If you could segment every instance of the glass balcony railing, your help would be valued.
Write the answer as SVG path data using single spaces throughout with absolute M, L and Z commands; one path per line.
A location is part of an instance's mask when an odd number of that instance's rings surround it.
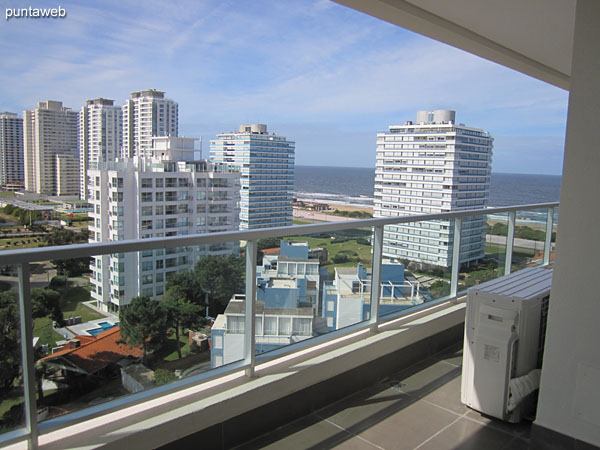
M 35 443 L 40 435 L 77 422 L 90 415 L 112 411 L 218 376 L 242 370 L 252 377 L 255 365 L 367 327 L 375 331 L 379 325 L 412 311 L 437 305 L 460 296 L 467 288 L 528 266 L 552 262 L 558 203 L 553 203 L 402 217 L 390 217 L 364 220 L 125 241 L 1 251 L 0 262 L 3 273 L 0 312 L 3 328 L 0 397 L 0 445 L 6 445 L 25 439 Z

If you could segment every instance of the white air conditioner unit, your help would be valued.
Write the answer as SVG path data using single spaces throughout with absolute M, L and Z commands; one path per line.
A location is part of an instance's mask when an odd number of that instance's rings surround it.
M 469 289 L 467 301 L 461 392 L 462 403 L 484 414 L 512 422 L 519 422 L 522 418 L 534 413 L 536 398 L 533 393 L 539 386 L 539 371 L 542 358 L 549 298 L 552 280 L 552 270 L 544 268 L 528 268 Z

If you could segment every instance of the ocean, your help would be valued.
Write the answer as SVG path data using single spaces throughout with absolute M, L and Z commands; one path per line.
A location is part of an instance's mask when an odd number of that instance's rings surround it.
M 295 166 L 295 197 L 301 200 L 305 200 L 336 204 L 349 204 L 369 206 L 373 206 L 374 188 L 374 168 L 356 168 L 309 166 Z M 561 176 L 499 173 L 492 173 L 489 206 L 502 206 L 551 202 L 559 201 L 561 185 Z

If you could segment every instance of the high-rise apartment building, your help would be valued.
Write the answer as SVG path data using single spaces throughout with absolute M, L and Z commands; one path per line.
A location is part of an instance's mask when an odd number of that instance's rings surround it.
M 417 215 L 485 207 L 488 202 L 490 184 L 493 138 L 483 130 L 455 123 L 455 111 L 438 110 L 432 112 L 419 110 L 416 123 L 409 121 L 402 125 L 389 127 L 389 132 L 377 134 L 377 150 L 374 211 L 374 217 Z M 386 226 L 384 232 L 384 255 L 444 267 L 451 266 L 454 222 L 441 220 Z M 476 260 L 485 255 L 486 220 L 483 216 L 465 218 L 462 225 L 461 263 Z
M 24 110 L 24 167 L 25 189 L 37 193 L 51 195 L 58 195 L 56 155 L 66 155 L 78 159 L 78 113 L 68 108 L 62 106 L 62 102 L 56 101 L 38 102 L 38 107 L 33 110 Z M 69 185 L 78 187 L 72 191 L 62 195 L 79 195 L 79 176 L 77 172 L 77 182 Z
M 121 107 L 115 105 L 113 100 L 98 98 L 99 99 L 88 100 L 79 113 L 79 152 L 81 188 L 80 197 L 83 201 L 87 198 L 86 191 L 87 169 L 90 163 L 111 162 L 121 155 L 123 124 L 123 115 Z
M 23 119 L 16 114 L 3 111 L 0 115 L 0 185 L 4 185 L 18 183 L 23 183 L 24 179 L 23 131 Z
M 56 178 L 56 196 L 69 196 L 76 195 L 80 188 L 80 163 L 78 158 L 72 155 L 66 154 L 58 154 L 55 156 Z
M 174 101 L 164 97 L 164 92 L 153 90 L 146 90 L 131 93 L 131 98 L 127 100 L 123 107 L 123 157 L 145 156 L 152 151 L 152 137 L 178 136 L 178 104 Z
M 90 214 L 90 242 L 100 242 L 163 237 L 234 230 L 238 230 L 239 171 L 227 165 L 194 159 L 195 138 L 158 137 L 153 139 L 153 150 L 148 157 L 123 158 L 115 162 L 93 163 L 88 170 L 88 198 L 92 208 Z M 103 310 L 115 312 L 134 297 L 142 295 L 160 299 L 170 275 L 183 270 L 189 270 L 198 259 L 206 254 L 229 255 L 238 248 L 233 242 L 131 253 L 105 255 L 93 258 L 91 265 L 92 296 Z
M 292 225 L 292 208 L 294 180 L 295 143 L 275 134 L 269 134 L 265 124 L 239 125 L 239 131 L 220 134 L 210 142 L 210 158 L 213 162 L 232 164 L 240 168 L 241 176 L 240 211 L 240 229 L 251 229 Z

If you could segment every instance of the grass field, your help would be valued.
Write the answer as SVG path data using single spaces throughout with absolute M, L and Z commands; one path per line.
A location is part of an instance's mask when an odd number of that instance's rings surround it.
M 327 268 L 332 275 L 335 267 L 355 267 L 359 261 L 366 267 L 371 267 L 372 261 L 371 246 L 358 243 L 357 239 L 361 238 L 364 239 L 370 235 L 370 231 L 356 230 L 349 230 L 350 236 L 339 236 L 337 240 L 329 237 L 296 236 L 284 239 L 289 240 L 308 242 L 309 248 L 325 248 L 328 252 L 328 258 L 331 264 L 321 264 L 321 267 Z M 332 263 L 336 257 L 345 256 L 351 260 L 346 262 Z M 352 235 L 358 236 L 354 240 Z
M 506 247 L 502 245 L 486 244 L 486 254 L 506 254 Z M 534 255 L 534 250 L 529 248 L 513 247 L 513 257 L 516 256 L 530 257 Z

